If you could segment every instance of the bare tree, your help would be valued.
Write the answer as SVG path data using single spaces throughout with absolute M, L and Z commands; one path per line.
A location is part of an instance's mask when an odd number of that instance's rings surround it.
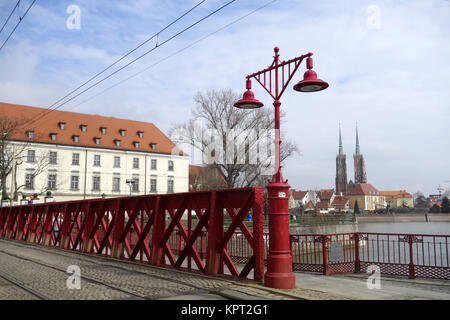
M 17 175 L 19 167 L 21 166 L 27 157 L 28 150 L 31 150 L 30 143 L 38 137 L 36 136 L 28 142 L 26 141 L 15 142 L 13 138 L 17 132 L 26 121 L 25 119 L 12 119 L 2 116 L 4 117 L 0 117 L 0 178 L 1 196 L 2 200 L 8 200 L 12 199 L 17 200 L 19 191 L 26 186 L 25 179 L 22 183 L 18 183 Z M 47 169 L 49 165 L 49 155 L 44 153 L 35 155 L 33 170 L 29 172 L 29 178 L 34 181 L 36 177 Z M 9 194 L 7 190 L 7 178 L 11 176 L 11 189 Z M 37 193 L 40 194 L 48 190 L 46 185 L 45 185 L 39 188 Z
M 274 123 L 273 108 L 262 108 L 254 110 L 244 110 L 236 108 L 232 105 L 241 97 L 230 89 L 224 90 L 210 90 L 205 93 L 199 93 L 194 97 L 195 107 L 192 111 L 192 118 L 185 123 L 173 126 L 169 134 L 174 141 L 188 143 L 202 153 L 204 162 L 219 169 L 228 188 L 255 186 L 264 186 L 267 182 L 267 178 L 272 177 L 274 162 L 273 138 L 268 133 L 273 129 Z M 281 147 L 281 162 L 298 151 L 298 146 L 284 138 Z M 199 128 L 199 123 L 207 129 Z

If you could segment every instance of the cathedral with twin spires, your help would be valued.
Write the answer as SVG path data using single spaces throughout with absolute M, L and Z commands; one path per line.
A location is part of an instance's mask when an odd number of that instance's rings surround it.
M 364 158 L 360 151 L 359 139 L 358 134 L 358 130 L 356 126 L 356 143 L 355 154 L 353 155 L 354 161 L 354 183 L 351 179 L 348 183 L 347 178 L 346 156 L 344 153 L 343 149 L 340 124 L 339 126 L 339 151 L 336 157 L 336 170 L 335 189 L 337 195 L 345 195 L 353 189 L 356 184 L 367 184 L 367 179 Z

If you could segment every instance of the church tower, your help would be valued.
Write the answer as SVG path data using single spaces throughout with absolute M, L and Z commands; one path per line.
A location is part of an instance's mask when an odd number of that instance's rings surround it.
M 339 126 L 339 152 L 337 156 L 336 157 L 336 171 L 335 186 L 336 194 L 339 195 L 342 193 L 344 196 L 347 192 L 347 175 L 346 160 L 346 156 L 343 151 L 342 141 L 341 136 L 341 132 L 340 123 Z
M 367 183 L 367 179 L 366 174 L 364 157 L 363 156 L 360 152 L 360 146 L 359 144 L 358 129 L 356 124 L 356 148 L 354 156 L 354 183 L 356 184 L 363 183 Z

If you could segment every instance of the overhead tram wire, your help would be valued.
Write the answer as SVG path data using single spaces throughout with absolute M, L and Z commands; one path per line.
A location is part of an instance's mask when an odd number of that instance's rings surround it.
M 177 22 L 195 9 L 207 0 L 202 0 L 197 4 L 177 18 L 156 33 L 127 53 L 104 69 L 93 76 L 73 90 L 58 100 L 50 106 L 44 110 L 39 113 L 35 116 L 24 123 L 23 125 L 28 124 L 29 122 L 33 123 L 37 119 L 44 113 L 50 110 L 57 104 L 71 95 L 108 70 L 115 65 L 143 46 L 153 39 L 157 39 L 160 34 Z
M 19 0 L 14 7 L 4 24 L 0 30 L 0 34 L 1 33 L 9 21 L 14 12 L 18 7 L 20 2 L 20 0 Z
M 246 18 L 251 15 L 275 2 L 279 0 L 273 0 L 259 7 L 252 11 L 236 19 L 224 26 L 191 43 L 188 45 L 161 59 L 151 65 L 136 73 L 124 79 L 94 95 L 71 108 L 68 110 L 72 110 L 85 103 L 99 96 L 113 88 L 139 75 L 148 70 L 169 59 L 179 54 L 195 45 L 200 42 L 227 28 L 236 23 Z
M 67 100 L 53 109 L 50 110 L 45 114 L 32 121 L 34 122 L 38 121 L 53 111 L 58 109 L 87 91 L 91 89 L 109 78 L 127 67 L 148 54 L 172 40 L 193 27 L 208 18 L 226 7 L 237 0 L 231 0 L 225 4 L 204 17 L 200 19 L 195 22 L 169 38 L 158 45 L 139 56 L 120 68 L 95 83 L 87 88 L 76 95 Z M 27 121 L 24 125 L 28 123 Z
M 23 20 L 29 11 L 36 1 L 37 0 L 33 0 L 33 1 L 28 8 L 22 17 L 19 16 L 19 20 L 18 22 L 7 38 L 4 42 L 0 48 L 0 52 L 1 51 L 8 41 L 17 28 Z

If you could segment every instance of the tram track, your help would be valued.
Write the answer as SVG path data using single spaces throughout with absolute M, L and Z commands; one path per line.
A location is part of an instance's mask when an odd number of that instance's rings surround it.
M 77 259 L 85 262 L 99 264 L 100 260 L 102 266 L 137 274 L 179 284 L 193 288 L 193 291 L 190 290 L 177 293 L 176 295 L 180 295 L 189 294 L 193 292 L 197 292 L 216 295 L 226 299 L 237 300 L 244 300 L 242 296 L 230 294 L 220 291 L 228 289 L 233 286 L 235 291 L 239 291 L 234 288 L 239 287 L 245 289 L 249 287 L 248 283 L 242 284 L 238 282 L 225 279 L 220 279 L 203 275 L 201 277 L 209 280 L 222 282 L 224 284 L 211 288 L 206 288 L 195 285 L 189 282 L 179 280 L 172 277 L 166 277 L 151 271 L 151 269 L 156 269 L 162 272 L 170 271 L 162 267 L 152 266 L 145 272 L 134 269 L 137 268 L 147 267 L 145 264 L 136 263 L 114 259 L 100 255 L 93 257 L 85 253 L 58 248 L 43 247 L 36 244 L 19 242 L 7 239 L 0 239 L 0 241 L 4 241 L 13 246 L 18 247 L 34 249 L 50 254 L 56 254 L 72 260 L 75 254 Z M 273 290 L 268 290 L 259 286 L 250 286 L 257 290 L 270 296 L 274 294 Z M 171 296 L 158 294 L 153 296 L 144 296 L 141 298 L 150 299 L 157 299 Z M 256 298 L 262 298 L 263 296 L 246 292 L 240 292 L 248 296 L 253 296 Z M 276 292 L 276 294 L 292 299 L 292 295 L 280 292 Z M 110 264 L 111 260 L 116 264 L 121 264 L 121 266 Z M 175 270 L 170 270 L 172 272 L 181 273 L 181 271 Z
M 220 292 L 220 287 L 212 289 L 206 289 L 187 282 L 155 274 L 151 274 L 130 268 L 121 267 L 106 263 L 101 263 L 101 265 L 112 269 L 116 269 L 128 272 L 132 274 L 137 274 L 162 280 L 187 286 L 193 288 L 190 290 L 177 293 L 180 294 L 188 294 L 199 291 L 203 293 L 208 293 L 217 295 L 227 299 L 235 299 L 237 298 Z M 94 258 L 88 257 L 81 253 L 77 252 L 66 252 L 69 254 L 63 254 L 67 251 L 60 249 L 62 250 L 54 249 L 50 250 L 33 244 L 27 244 L 23 243 L 17 244 L 9 240 L 2 239 L 11 245 L 20 248 L 26 248 L 35 249 L 48 254 L 56 254 L 60 256 L 63 256 L 68 259 L 73 258 L 73 254 L 76 254 L 77 259 L 85 262 L 99 264 L 99 258 L 104 259 L 109 259 L 105 257 L 99 256 Z M 106 284 L 105 283 L 91 277 L 85 275 L 81 275 L 81 278 L 93 283 L 101 285 L 109 288 L 118 291 L 143 299 L 152 300 L 170 296 L 171 295 L 157 294 L 148 296 L 134 293 L 127 290 Z M 0 252 L 14 257 L 18 259 L 22 259 L 36 264 L 62 272 L 66 274 L 66 270 L 57 267 L 53 265 L 48 264 L 1 250 Z M 124 262 L 119 260 L 113 262 Z
M 27 287 L 18 281 L 9 277 L 0 274 L 0 278 L 26 292 L 34 296 L 40 300 L 51 300 L 48 297 L 28 287 Z

